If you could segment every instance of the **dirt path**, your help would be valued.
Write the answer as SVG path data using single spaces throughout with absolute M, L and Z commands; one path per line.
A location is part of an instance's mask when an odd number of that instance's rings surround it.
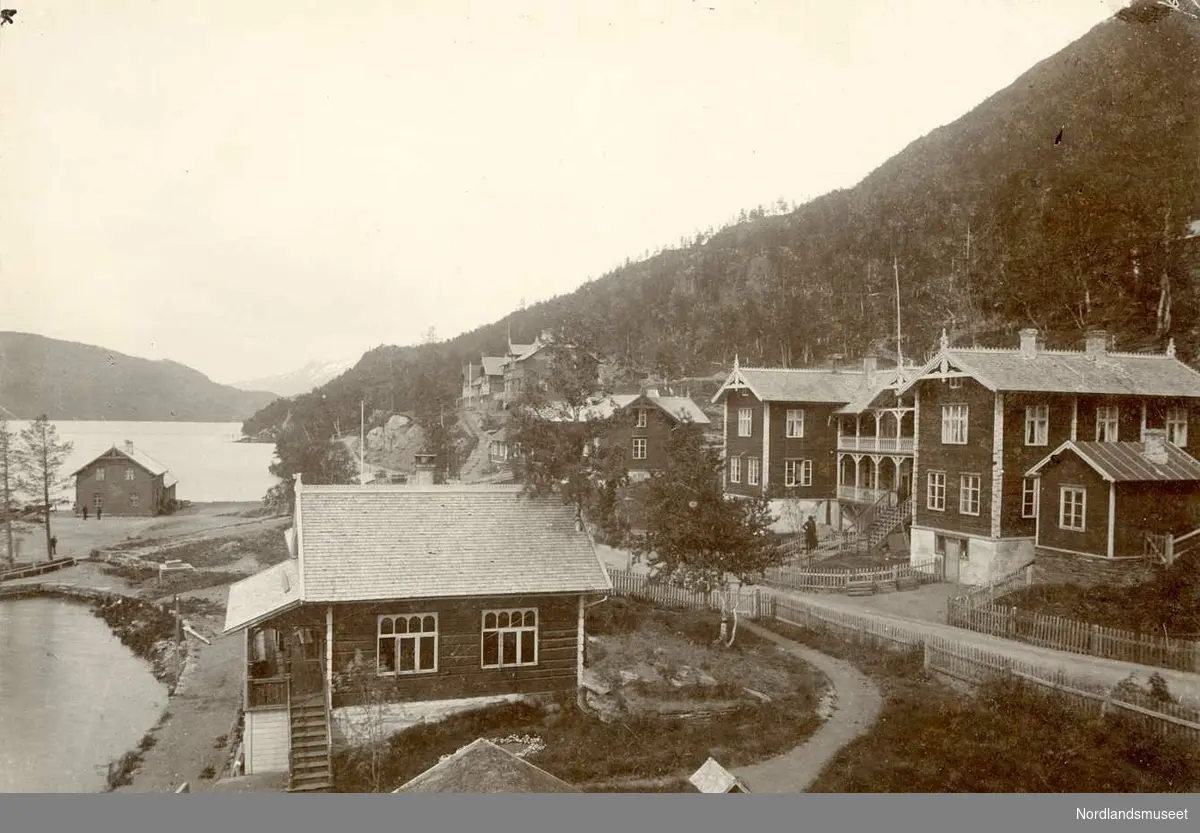
M 921 634 L 939 636 L 1051 670 L 1062 670 L 1072 677 L 1111 687 L 1135 672 L 1143 680 L 1157 672 L 1166 680 L 1172 693 L 1188 704 L 1200 706 L 1200 674 L 1191 673 L 1076 654 L 986 635 L 940 623 L 923 621 L 867 608 L 855 598 L 828 594 L 805 594 L 793 591 L 771 590 L 777 597 L 790 597 L 819 608 L 856 614 L 889 624 L 901 626 Z
M 828 677 L 832 688 L 832 712 L 818 731 L 804 743 L 788 752 L 751 766 L 736 769 L 734 774 L 743 780 L 752 793 L 794 793 L 806 791 L 824 768 L 846 745 L 869 731 L 882 709 L 884 699 L 877 686 L 850 663 L 824 654 L 749 622 L 741 622 L 740 626 L 760 637 L 776 644 L 783 650 L 814 666 Z
M 483 431 L 477 415 L 468 411 L 462 411 L 460 418 L 461 423 L 477 438 L 477 444 L 466 461 L 462 465 L 459 471 L 459 477 L 465 483 L 477 482 L 482 479 L 482 474 L 490 463 L 490 442 L 487 434 Z

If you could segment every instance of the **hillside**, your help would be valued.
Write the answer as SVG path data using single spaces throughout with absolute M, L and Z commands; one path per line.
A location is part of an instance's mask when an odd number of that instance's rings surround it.
M 278 397 L 287 397 L 309 392 L 333 379 L 353 366 L 358 359 L 327 361 L 315 360 L 292 372 L 250 380 L 230 383 L 230 387 L 248 391 L 266 391 L 274 394 Z
M 271 393 L 238 390 L 215 383 L 198 371 L 169 360 L 154 361 L 120 354 L 102 347 L 52 339 L 26 333 L 0 332 L 0 405 L 15 419 L 32 419 L 43 413 L 57 420 L 168 421 L 220 422 L 240 420 L 275 399 Z
M 852 188 L 827 194 L 785 214 L 755 208 L 740 222 L 585 283 L 578 291 L 522 310 L 447 342 L 415 348 L 379 348 L 318 394 L 278 404 L 247 422 L 255 430 L 278 425 L 285 415 L 320 428 L 356 417 L 361 397 L 370 409 L 413 409 L 454 403 L 460 363 L 501 348 L 508 326 L 517 340 L 566 321 L 579 336 L 635 374 L 703 375 L 729 365 L 736 351 L 744 363 L 801 366 L 839 354 L 852 357 L 896 332 L 893 266 L 899 270 L 905 356 L 923 358 L 944 326 L 958 343 L 1012 344 L 1017 327 L 1038 326 L 1051 346 L 1076 346 L 1087 328 L 1103 327 L 1114 333 L 1122 350 L 1160 347 L 1173 336 L 1184 359 L 1195 361 L 1200 345 L 1197 286 L 1200 239 L 1182 240 L 1190 221 L 1200 216 L 1200 178 L 1194 150 L 1200 146 L 1200 20 L 1151 11 L 1113 18 L 1030 70 L 962 117 L 915 141 Z

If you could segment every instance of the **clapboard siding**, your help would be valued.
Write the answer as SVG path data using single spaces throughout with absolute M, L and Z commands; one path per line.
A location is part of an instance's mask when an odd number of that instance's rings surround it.
M 377 651 L 377 616 L 434 613 L 438 615 L 438 664 L 436 672 L 408 675 L 380 676 L 335 686 L 334 707 L 352 706 L 363 702 L 367 695 L 364 685 L 384 694 L 389 701 L 422 701 L 516 693 L 549 693 L 573 690 L 577 682 L 578 639 L 578 596 L 534 596 L 335 605 L 333 617 L 333 659 L 335 675 L 345 675 L 356 661 L 374 669 Z M 537 608 L 538 612 L 538 665 L 515 668 L 495 669 L 482 667 L 482 613 L 489 609 Z
M 244 735 L 246 739 L 245 762 L 245 774 L 249 775 L 263 773 L 289 771 L 290 730 L 288 723 L 288 713 L 285 709 L 275 711 L 253 711 L 245 713 L 245 726 Z

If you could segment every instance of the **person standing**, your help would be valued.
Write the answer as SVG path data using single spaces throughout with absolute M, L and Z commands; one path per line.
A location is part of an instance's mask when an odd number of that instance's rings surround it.
M 806 550 L 810 554 L 816 549 L 818 542 L 817 526 L 813 516 L 809 515 L 803 527 L 805 535 Z
M 82 518 L 85 522 L 88 518 L 89 513 L 88 508 L 86 505 L 82 507 Z
M 51 557 L 56 556 L 57 548 L 57 537 L 53 535 L 50 539 L 50 553 Z
M 96 509 L 96 518 L 99 522 L 102 518 L 102 507 L 98 506 Z

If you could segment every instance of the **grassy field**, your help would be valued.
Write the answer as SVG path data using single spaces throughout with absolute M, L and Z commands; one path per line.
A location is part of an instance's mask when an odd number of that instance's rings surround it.
M 634 667 L 651 662 L 664 669 L 703 668 L 717 681 L 710 694 L 693 693 L 690 707 L 703 711 L 705 698 L 726 699 L 752 681 L 781 695 L 766 702 L 745 698 L 734 708 L 697 719 L 667 717 L 636 708 L 609 722 L 577 708 L 572 700 L 554 708 L 518 703 L 455 716 L 439 723 L 418 726 L 389 738 L 380 768 L 372 773 L 370 751 L 344 752 L 335 757 L 336 790 L 346 792 L 392 790 L 478 737 L 536 736 L 546 745 L 527 759 L 549 772 L 589 791 L 611 791 L 627 779 L 647 780 L 637 791 L 670 791 L 682 788 L 686 778 L 712 754 L 728 767 L 749 764 L 790 749 L 806 740 L 820 725 L 814 711 L 825 680 L 814 669 L 748 634 L 741 634 L 732 649 L 713 647 L 716 623 L 713 615 L 663 611 L 632 600 L 613 599 L 589 610 L 588 633 L 601 637 L 599 652 L 592 646 L 590 660 L 598 668 Z M 639 702 L 688 698 L 668 682 L 660 684 L 635 684 Z
M 1200 635 L 1200 554 L 1193 553 L 1182 558 L 1150 582 L 1136 587 L 1100 586 L 1085 588 L 1074 585 L 1036 585 L 1007 595 L 1001 603 L 1027 610 L 1105 626 L 1161 635 L 1166 632 L 1172 635 Z
M 844 793 L 945 792 L 1039 792 L 1154 793 L 1193 792 L 1200 789 L 1200 754 L 1185 742 L 1159 736 L 1141 724 L 1118 717 L 1100 719 L 1080 711 L 1061 698 L 1021 684 L 1005 683 L 981 687 L 971 697 L 925 675 L 920 652 L 901 654 L 847 642 L 835 636 L 773 623 L 771 629 L 823 652 L 849 660 L 880 683 L 886 698 L 884 710 L 872 731 L 843 750 L 813 785 L 810 792 Z

